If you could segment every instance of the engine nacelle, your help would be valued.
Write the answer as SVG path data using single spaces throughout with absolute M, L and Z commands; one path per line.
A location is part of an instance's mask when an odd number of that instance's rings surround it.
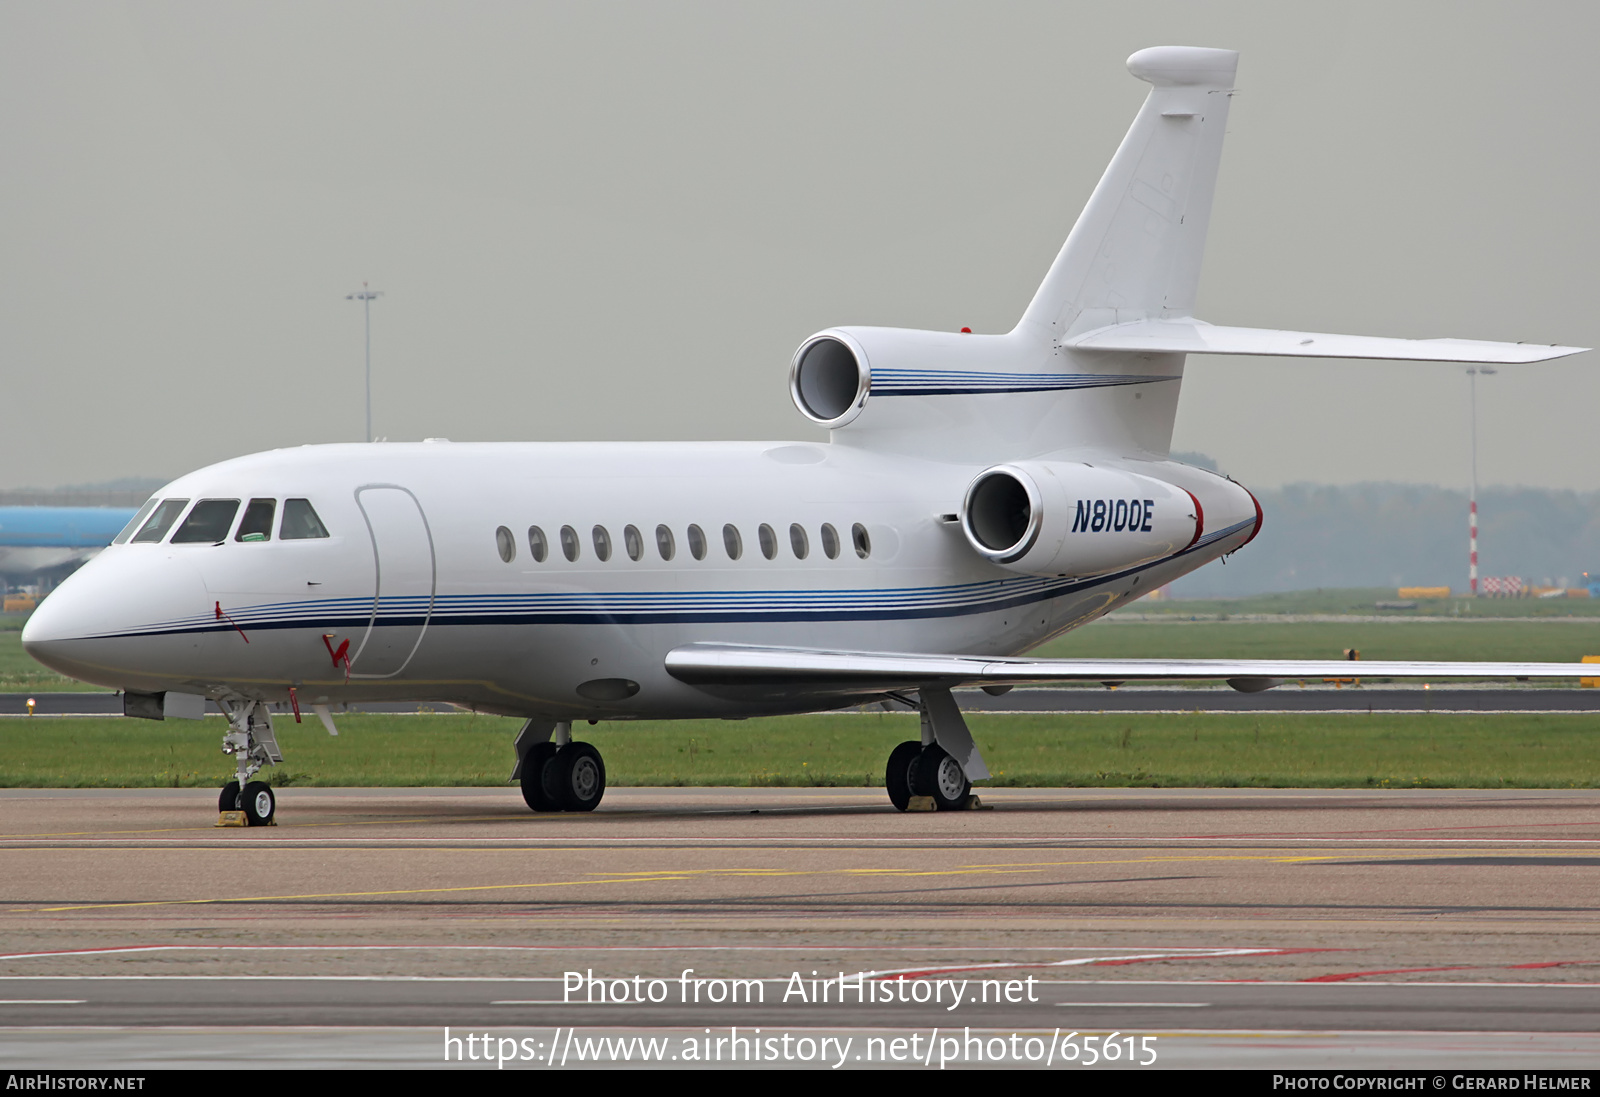
M 1027 461 L 994 466 L 979 474 L 967 489 L 959 519 L 972 548 L 989 560 L 1008 569 L 1032 575 L 1079 577 L 1098 575 L 1160 559 L 1192 545 L 1203 532 L 1203 515 L 1193 496 L 1184 489 L 1147 476 L 1080 463 Z

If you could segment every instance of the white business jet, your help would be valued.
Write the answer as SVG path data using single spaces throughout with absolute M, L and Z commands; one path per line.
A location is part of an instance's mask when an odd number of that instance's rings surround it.
M 276 802 L 258 771 L 281 760 L 272 715 L 312 708 L 332 732 L 331 706 L 414 699 L 524 717 L 513 776 L 532 810 L 588 811 L 602 800 L 606 770 L 595 747 L 571 738 L 574 721 L 761 716 L 898 700 L 921 710 L 922 738 L 897 746 L 886 764 L 888 797 L 903 811 L 914 794 L 951 810 L 970 805 L 970 782 L 989 775 L 950 691 L 967 684 L 997 692 L 1028 682 L 1217 679 L 1253 691 L 1283 679 L 1348 674 L 1344 661 L 1018 659 L 1014 656 L 1248 544 L 1263 525 L 1260 505 L 1241 484 L 1168 458 L 1185 356 L 1196 353 L 1508 363 L 1553 359 L 1583 348 L 1438 339 L 1410 340 L 1212 326 L 1191 315 L 1238 56 L 1218 49 L 1159 47 L 1134 53 L 1127 67 L 1153 89 L 1019 324 L 1003 336 L 860 327 L 827 329 L 804 341 L 791 361 L 789 392 L 803 416 L 831 430 L 831 442 L 318 445 L 240 457 L 179 478 L 150 500 L 108 549 L 65 582 L 32 616 L 22 638 L 27 651 L 61 673 L 123 690 L 129 716 L 199 716 L 210 699 L 229 717 L 223 748 L 237 763 L 219 804 L 267 824 Z M 1364 677 L 1577 677 L 1581 664 L 1372 663 Z

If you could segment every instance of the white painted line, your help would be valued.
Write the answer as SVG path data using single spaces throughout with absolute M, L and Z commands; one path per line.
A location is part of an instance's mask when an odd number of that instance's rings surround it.
M 1072 979 L 1051 981 L 1037 980 L 1039 985 L 1075 985 L 1198 987 L 1258 987 L 1262 986 L 1318 988 L 1347 987 L 1463 988 L 1498 989 L 1526 989 L 1535 988 L 1592 989 L 1600 988 L 1600 982 L 1559 982 L 1421 981 L 1394 981 L 1364 980 L 1315 983 L 1291 980 L 1148 980 L 1122 979 L 1114 980 Z
M 1216 959 L 1238 957 L 1271 957 L 1295 954 L 1295 950 L 1278 948 L 1217 948 L 1201 951 L 1187 949 L 1177 952 L 1166 951 L 1093 956 L 1056 961 L 1026 962 L 1011 960 L 931 968 L 923 966 L 863 972 L 864 977 L 885 981 L 909 978 L 914 979 L 1020 968 L 1055 968 L 1176 959 Z
M 1106 986 L 1233 987 L 1299 987 L 1319 993 L 1374 987 L 1429 988 L 1471 988 L 1489 990 L 1568 989 L 1593 991 L 1600 988 L 1598 982 L 1528 982 L 1359 980 L 1315 983 L 1289 980 L 1230 980 L 1036 979 L 1036 985 L 1044 986 L 1102 985 Z M 109 975 L 0 975 L 0 984 L 38 982 L 185 982 L 259 981 L 264 982 L 483 983 L 554 983 L 562 981 L 560 976 L 494 977 L 472 976 L 316 975 L 187 975 L 113 974 Z M 788 977 L 764 977 L 765 982 L 788 982 Z
M 211 975 L 133 974 L 83 975 L 0 975 L 0 984 L 15 982 L 111 981 L 153 982 L 254 982 L 317 983 L 321 982 L 376 983 L 517 983 L 560 982 L 562 978 L 555 976 L 519 977 L 446 976 L 371 975 Z
M 583 852 L 593 848 L 643 842 L 647 848 L 691 848 L 709 843 L 725 849 L 785 849 L 805 843 L 832 848 L 871 848 L 890 845 L 895 849 L 988 849 L 997 846 L 1034 846 L 1041 849 L 1093 849 L 1102 846 L 1146 846 L 1156 850 L 1173 843 L 1205 843 L 1268 848 L 1304 843 L 1349 846 L 1378 843 L 1402 843 L 1423 846 L 1596 846 L 1600 838 L 1497 838 L 1491 834 L 1476 838 L 1434 838 L 1422 835 L 1375 838 L 1336 835 L 1329 838 L 1268 832 L 1257 835 L 1137 835 L 1056 836 L 996 835 L 986 838 L 926 838 L 920 845 L 901 838 L 821 838 L 801 835 L 794 838 L 743 838 L 737 835 L 715 838 L 563 838 L 561 847 L 542 844 L 541 836 L 460 838 L 285 838 L 276 835 L 258 842 L 260 849 L 288 849 L 334 843 L 349 843 L 350 850 L 391 843 L 397 846 L 428 846 L 435 843 L 451 843 L 461 853 L 493 848 L 490 843 L 524 843 L 540 852 Z M 137 849 L 143 846 L 183 846 L 187 848 L 231 848 L 233 838 L 57 838 L 44 834 L 34 838 L 0 838 L 0 849 Z M 1595 819 L 1575 819 L 1569 824 L 1551 824 L 1575 828 L 1600 826 Z M 1503 830 L 1521 825 L 1483 824 L 1461 830 Z
M 54 999 L 0 999 L 0 1006 L 17 1005 L 53 1005 L 86 1004 L 86 1000 Z
M 1099 1002 L 1059 1002 L 1054 1004 L 1059 1007 L 1092 1008 L 1193 1008 L 1209 1007 L 1213 1003 L 1203 1002 L 1126 1002 L 1103 1001 Z
M 237 946 L 215 945 L 141 945 L 72 950 L 57 950 L 0 954 L 0 960 L 28 959 L 167 951 L 172 952 L 421 952 L 480 951 L 530 953 L 559 952 L 671 952 L 719 951 L 736 952 L 876 952 L 882 954 L 933 952 L 999 953 L 1032 952 L 1100 952 L 1106 949 L 1089 946 L 1006 946 L 990 949 L 967 946 L 863 946 L 824 944 L 784 946 L 780 945 L 744 946 L 675 945 L 631 946 L 487 945 L 351 945 L 263 945 Z M 1162 952 L 1193 953 L 1203 959 L 1220 951 L 1213 946 L 1167 946 Z

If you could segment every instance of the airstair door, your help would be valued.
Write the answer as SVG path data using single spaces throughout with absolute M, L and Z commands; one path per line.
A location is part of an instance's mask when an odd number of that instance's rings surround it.
M 372 545 L 374 568 L 374 595 L 369 626 L 351 658 L 350 673 L 351 678 L 389 678 L 401 674 L 420 647 L 432 613 L 436 591 L 437 569 L 432 535 L 420 503 L 407 488 L 389 484 L 374 484 L 357 488 L 356 499 L 366 522 Z

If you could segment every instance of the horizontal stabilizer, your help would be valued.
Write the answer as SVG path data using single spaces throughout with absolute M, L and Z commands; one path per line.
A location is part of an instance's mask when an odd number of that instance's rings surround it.
M 1272 681 L 1329 678 L 1572 678 L 1597 676 L 1597 666 L 1583 663 L 1178 659 L 1087 659 L 1041 660 L 955 655 L 847 651 L 705 643 L 675 648 L 666 656 L 666 670 L 677 679 L 695 685 L 846 693 L 970 685 L 992 686 L 1055 682 L 1108 682 L 1180 680 L 1241 680 L 1237 688 L 1256 689 Z
M 1513 364 L 1543 361 L 1582 352 L 1589 348 L 1521 343 L 1511 343 L 1455 339 L 1409 339 L 1219 326 L 1188 318 L 1138 321 L 1098 328 L 1063 341 L 1063 345 L 1076 349 L 1128 352 L 1182 353 Z

